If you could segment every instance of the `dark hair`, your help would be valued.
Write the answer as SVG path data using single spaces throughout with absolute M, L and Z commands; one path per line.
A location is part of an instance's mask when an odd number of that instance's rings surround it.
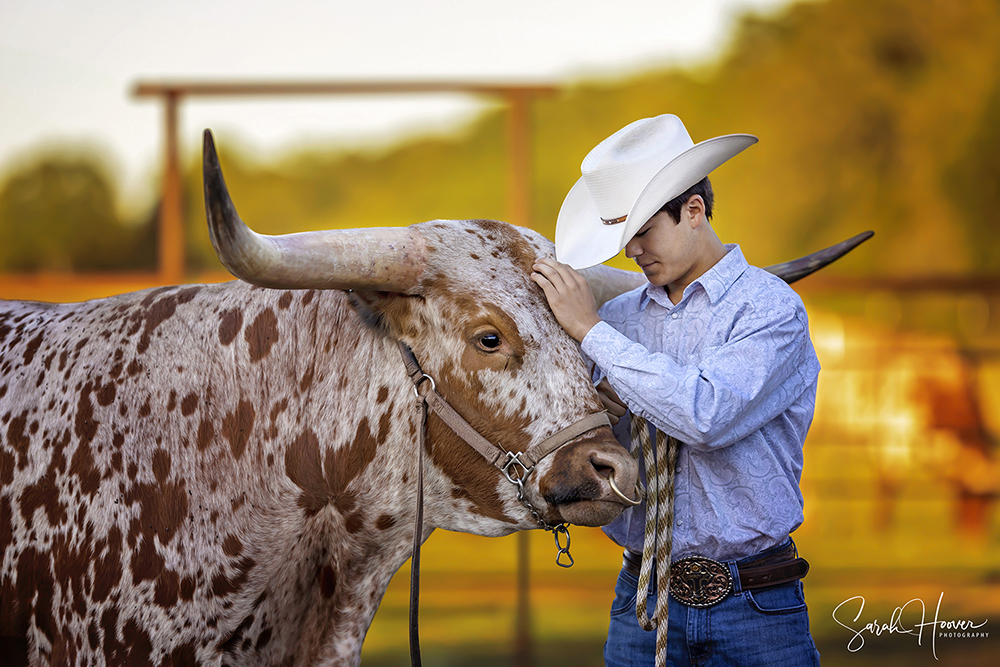
M 700 195 L 705 204 L 705 211 L 706 217 L 710 220 L 712 216 L 714 200 L 714 195 L 712 187 L 707 176 L 683 193 L 663 205 L 658 212 L 667 212 L 676 225 L 680 220 L 680 212 L 682 208 L 693 195 Z

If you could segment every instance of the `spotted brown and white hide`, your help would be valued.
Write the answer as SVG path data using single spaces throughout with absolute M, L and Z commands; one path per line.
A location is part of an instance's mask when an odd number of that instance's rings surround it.
M 415 294 L 265 289 L 242 282 L 157 289 L 71 305 L 0 301 L 0 631 L 6 647 L 26 651 L 31 665 L 357 664 L 364 635 L 389 580 L 411 552 L 419 412 L 394 338 L 407 342 L 442 394 L 489 440 L 518 451 L 601 407 L 575 343 L 559 328 L 529 275 L 534 257 L 551 253 L 551 243 L 533 232 L 488 220 L 414 225 L 428 261 Z M 424 525 L 491 536 L 538 527 L 504 478 L 432 414 L 428 419 Z M 576 439 L 542 462 L 528 486 L 529 496 L 549 522 L 606 523 L 622 511 L 604 479 L 613 467 L 623 488 L 632 488 L 636 475 L 633 462 L 604 427 Z

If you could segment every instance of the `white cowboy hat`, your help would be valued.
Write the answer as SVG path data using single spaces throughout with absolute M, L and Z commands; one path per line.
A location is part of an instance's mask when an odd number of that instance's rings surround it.
M 598 144 L 584 159 L 581 166 L 582 176 L 568 193 L 558 214 L 555 236 L 556 259 L 577 269 L 584 268 L 604 262 L 618 254 L 639 229 L 665 204 L 686 191 L 727 160 L 758 141 L 755 136 L 746 134 L 725 135 L 694 144 L 678 116 L 666 114 L 633 122 Z

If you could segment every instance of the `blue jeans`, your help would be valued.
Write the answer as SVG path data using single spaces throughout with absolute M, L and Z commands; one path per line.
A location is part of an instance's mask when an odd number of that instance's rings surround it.
M 669 601 L 668 640 L 668 665 L 707 667 L 791 667 L 819 665 L 819 655 L 810 633 L 808 615 L 801 580 L 782 585 L 732 594 L 714 606 L 702 609 L 689 607 L 671 597 Z M 638 624 L 635 611 L 638 581 L 636 577 L 623 569 L 618 578 L 611 613 L 608 639 L 603 650 L 607 667 L 641 666 L 650 667 L 655 663 L 655 631 L 645 631 Z M 648 613 L 652 615 L 656 602 L 655 583 L 648 592 Z M 738 562 L 750 562 L 769 553 L 765 553 Z

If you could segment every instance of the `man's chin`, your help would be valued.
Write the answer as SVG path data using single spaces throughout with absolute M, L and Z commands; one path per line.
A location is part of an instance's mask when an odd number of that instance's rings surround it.
M 662 274 L 658 271 L 656 265 L 647 268 L 643 268 L 643 273 L 649 282 L 650 283 L 655 286 L 662 287 L 666 285 L 670 282 L 668 279 L 664 278 Z

